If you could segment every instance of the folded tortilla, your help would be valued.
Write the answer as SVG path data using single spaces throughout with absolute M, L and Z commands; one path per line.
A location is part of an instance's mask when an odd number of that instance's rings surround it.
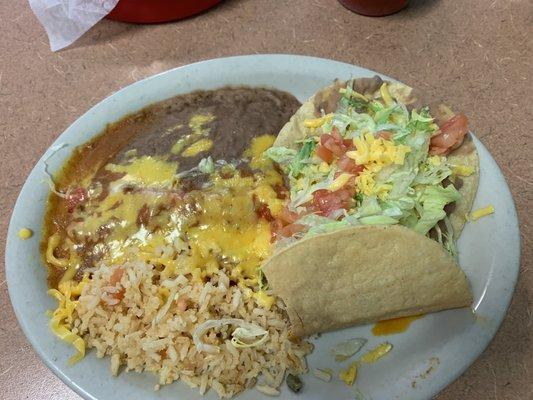
M 447 309 L 468 306 L 473 302 L 466 276 L 453 259 L 438 243 L 405 227 L 394 225 L 390 226 L 359 226 L 312 237 L 299 241 L 275 254 L 263 265 L 262 269 L 273 292 L 284 301 L 291 324 L 291 334 L 300 337 L 316 333 L 393 318 L 416 315 Z
M 441 103 L 423 99 L 422 93 L 417 93 L 414 89 L 401 83 L 384 81 L 377 76 L 371 78 L 359 78 L 348 81 L 336 81 L 331 85 L 320 90 L 302 104 L 300 108 L 283 127 L 277 137 L 274 146 L 281 146 L 296 149 L 300 146 L 299 141 L 312 135 L 319 135 L 320 131 L 305 127 L 304 121 L 335 111 L 341 96 L 338 90 L 349 85 L 356 91 L 369 97 L 377 99 L 381 98 L 380 88 L 383 82 L 387 82 L 389 91 L 393 98 L 411 108 L 419 108 L 425 105 L 429 105 L 431 114 L 440 126 L 455 114 L 448 106 Z M 479 181 L 479 157 L 469 133 L 461 145 L 446 156 L 450 163 L 468 167 L 474 171 L 471 175 L 460 177 L 455 185 L 462 197 L 455 205 L 454 211 L 449 215 L 455 238 L 459 237 L 466 221 L 465 217 L 472 207 Z

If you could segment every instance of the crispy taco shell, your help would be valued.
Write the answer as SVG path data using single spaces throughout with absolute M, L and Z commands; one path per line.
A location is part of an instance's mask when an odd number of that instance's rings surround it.
M 291 324 L 291 334 L 300 337 L 320 332 L 392 318 L 416 315 L 447 309 L 470 306 L 472 298 L 466 276 L 453 259 L 438 243 L 402 226 L 358 226 L 331 233 L 316 236 L 297 242 L 275 254 L 263 265 L 263 270 L 274 293 L 284 301 Z

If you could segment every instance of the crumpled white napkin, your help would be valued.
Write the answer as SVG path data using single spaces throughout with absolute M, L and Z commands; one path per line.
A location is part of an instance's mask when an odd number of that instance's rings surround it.
M 61 49 L 70 45 L 110 12 L 115 7 L 119 0 L 29 0 L 30 6 L 42 25 L 45 29 L 49 39 L 51 50 L 56 51 Z

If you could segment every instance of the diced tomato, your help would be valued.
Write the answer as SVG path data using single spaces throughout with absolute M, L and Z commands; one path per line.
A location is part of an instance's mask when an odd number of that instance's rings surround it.
M 332 152 L 322 145 L 318 145 L 316 152 L 317 156 L 325 162 L 329 164 L 333 161 L 334 156 Z
M 281 210 L 281 211 L 278 217 L 284 224 L 290 224 L 294 222 L 299 219 L 299 215 L 296 213 L 289 210 L 285 207 Z
M 336 143 L 342 146 L 346 149 L 353 147 L 353 140 L 349 139 L 344 139 L 341 135 L 336 127 L 333 127 L 330 136 L 332 136 Z
M 122 287 L 118 292 L 113 294 L 112 297 L 113 297 L 118 300 L 122 300 L 124 298 L 125 294 L 125 288 Z
M 319 190 L 313 193 L 313 201 L 314 205 L 318 211 L 322 215 L 327 216 L 331 215 L 335 211 L 342 209 L 347 209 L 349 208 L 352 196 L 351 190 L 344 188 L 339 189 L 339 190 L 332 192 L 325 190 Z
M 348 147 L 344 143 L 342 138 L 336 130 L 331 134 L 323 134 L 321 137 L 321 145 L 323 146 L 331 152 L 338 157 L 341 157 L 347 151 Z
M 305 226 L 301 224 L 296 223 L 292 223 L 282 228 L 279 232 L 281 236 L 286 237 L 292 237 L 294 234 L 299 233 L 305 230 Z
M 350 158 L 346 155 L 344 155 L 339 159 L 338 163 L 338 167 L 343 171 L 356 175 L 363 171 L 364 167 L 360 165 L 357 165 L 354 160 Z
M 121 279 L 125 271 L 123 268 L 117 268 L 112 274 L 110 278 L 109 284 L 112 286 L 115 286 Z
M 270 222 L 271 236 L 271 243 L 272 243 L 279 239 L 281 235 L 281 231 L 283 227 L 283 223 L 279 220 L 274 220 Z
M 460 145 L 463 141 L 468 129 L 468 122 L 467 117 L 463 114 L 458 114 L 449 119 L 449 120 L 440 127 L 440 133 L 432 137 L 430 141 L 430 146 L 429 153 L 434 155 L 437 154 L 446 154 Z
M 69 213 L 72 213 L 76 207 L 84 202 L 88 199 L 88 194 L 87 189 L 80 187 L 73 189 L 69 189 L 66 194 L 67 209 Z
M 257 203 L 259 204 L 255 204 L 255 209 L 256 213 L 259 218 L 262 218 L 270 222 L 274 220 L 274 218 L 271 213 L 270 210 L 266 204 L 262 203 Z
M 393 134 L 391 132 L 387 131 L 379 131 L 377 134 L 377 136 L 384 139 L 385 140 L 391 140 Z
M 271 234 L 271 242 L 274 242 L 282 237 L 291 237 L 294 233 L 301 232 L 304 228 L 302 225 L 294 223 L 301 217 L 296 213 L 291 211 L 285 207 L 281 211 L 277 217 L 270 222 Z

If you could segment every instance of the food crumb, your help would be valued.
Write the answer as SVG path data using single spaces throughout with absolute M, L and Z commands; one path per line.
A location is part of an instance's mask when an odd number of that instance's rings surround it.
M 326 382 L 330 382 L 332 378 L 332 371 L 329 369 L 322 369 L 316 368 L 318 369 L 314 369 L 313 372 L 314 376 L 319 379 Z
M 279 396 L 280 392 L 275 388 L 265 385 L 257 385 L 255 386 L 256 390 L 257 390 L 262 393 L 269 396 Z
M 373 363 L 377 361 L 385 355 L 392 349 L 392 345 L 388 342 L 384 342 L 379 345 L 375 348 L 371 350 L 361 357 L 361 361 L 367 363 Z
M 423 372 L 415 377 L 415 378 L 411 383 L 411 387 L 415 389 L 418 382 L 417 379 L 426 379 L 434 370 L 440 363 L 440 359 L 437 357 L 431 357 L 429 360 L 429 364 L 427 369 Z
M 33 232 L 31 229 L 27 228 L 21 228 L 18 233 L 19 238 L 23 239 L 24 240 L 31 238 L 33 236 Z
M 339 376 L 340 378 L 346 385 L 351 386 L 355 382 L 357 375 L 357 362 L 353 362 L 349 367 L 340 371 Z
M 159 391 L 160 389 L 160 385 L 158 384 L 157 383 L 154 387 L 154 391 Z

